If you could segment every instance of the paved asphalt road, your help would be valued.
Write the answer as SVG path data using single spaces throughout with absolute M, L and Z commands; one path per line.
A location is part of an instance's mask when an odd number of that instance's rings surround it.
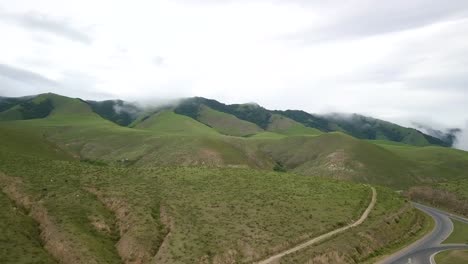
M 435 222 L 435 226 L 433 231 L 418 241 L 378 263 L 381 264 L 434 264 L 433 256 L 440 251 L 458 249 L 468 249 L 468 245 L 464 244 L 440 244 L 453 232 L 453 224 L 450 218 L 467 223 L 468 225 L 468 219 L 456 216 L 446 212 L 430 207 L 415 203 L 412 203 L 415 207 L 431 216 Z

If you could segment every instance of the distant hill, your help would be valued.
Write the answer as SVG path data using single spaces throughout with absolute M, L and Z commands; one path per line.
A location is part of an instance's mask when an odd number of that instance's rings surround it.
M 152 115 L 147 118 L 144 118 L 138 122 L 134 123 L 134 128 L 155 131 L 161 134 L 180 135 L 203 135 L 218 134 L 215 130 L 193 119 L 186 116 L 177 114 L 172 111 L 167 110 L 165 111 L 161 111 Z
M 134 104 L 128 103 L 121 100 L 116 100 L 96 101 L 88 100 L 87 102 L 91 107 L 94 112 L 98 114 L 102 117 L 118 124 L 122 126 L 128 126 L 142 113 L 143 109 Z
M 386 140 L 419 146 L 435 145 L 446 146 L 451 146 L 454 139 L 444 140 L 425 134 L 418 130 L 404 127 L 385 121 L 356 114 L 348 115 L 333 114 L 327 115 L 317 115 L 298 110 L 274 111 L 268 110 L 256 104 L 240 104 L 226 105 L 214 100 L 197 97 L 187 99 L 175 108 L 175 112 L 197 119 L 200 115 L 200 107 L 204 105 L 221 112 L 231 114 L 242 120 L 251 122 L 266 130 L 271 125 L 274 115 L 286 117 L 306 127 L 314 129 L 318 131 L 327 132 L 339 131 L 361 139 L 380 140 Z
M 299 111 L 271 111 L 255 104 L 226 105 L 213 100 L 201 98 L 189 98 L 174 106 L 147 108 L 121 101 L 94 102 L 52 94 L 43 94 L 32 97 L 12 99 L 2 99 L 4 111 L 0 112 L 0 128 L 5 129 L 8 136 L 17 133 L 33 133 L 35 138 L 42 138 L 75 158 L 131 166 L 195 166 L 252 168 L 266 170 L 290 171 L 305 175 L 315 175 L 401 187 L 411 186 L 418 183 L 465 177 L 468 169 L 468 153 L 444 147 L 442 143 L 414 129 L 404 128 L 388 122 L 357 115 L 343 116 L 318 116 Z M 27 144 L 19 144 L 17 149 L 28 148 Z
M 393 123 L 357 114 L 346 115 L 340 114 L 318 115 L 310 114 L 303 111 L 293 110 L 288 110 L 284 111 L 275 111 L 305 125 L 313 127 L 325 132 L 339 131 L 361 139 L 380 140 L 386 140 L 419 146 L 435 145 L 446 146 L 452 146 L 453 141 L 444 141 L 438 138 L 425 134 L 417 129 L 403 127 Z
M 256 104 L 224 104 L 215 100 L 198 97 L 183 99 L 178 105 L 171 106 L 147 108 L 131 103 L 120 100 L 94 101 L 79 101 L 88 105 L 90 109 L 101 117 L 122 126 L 132 127 L 140 119 L 148 118 L 162 110 L 170 110 L 177 114 L 189 117 L 225 135 L 245 137 L 267 132 L 272 132 L 287 135 L 317 135 L 324 132 L 341 132 L 360 139 L 392 141 L 417 146 L 424 146 L 435 145 L 447 147 L 452 146 L 458 130 L 454 129 L 453 133 L 445 134 L 439 131 L 429 129 L 425 126 L 424 131 L 429 131 L 430 135 L 413 128 L 408 128 L 389 122 L 357 114 L 338 114 L 318 115 L 299 110 L 290 110 L 282 111 L 266 109 Z M 0 120 L 15 120 L 44 118 L 51 114 L 55 107 L 53 102 L 60 98 L 66 98 L 57 95 L 49 94 L 17 98 L 0 97 Z

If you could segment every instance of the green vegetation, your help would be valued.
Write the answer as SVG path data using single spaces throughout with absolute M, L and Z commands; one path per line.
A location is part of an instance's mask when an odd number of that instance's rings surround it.
M 445 146 L 451 146 L 453 142 L 453 138 L 447 138 L 447 142 L 425 134 L 417 130 L 410 128 L 406 128 L 392 123 L 377 119 L 356 114 L 348 115 L 333 114 L 329 115 L 315 115 L 307 113 L 303 111 L 293 110 L 276 111 L 276 113 L 286 116 L 309 127 L 313 127 L 325 132 L 337 131 L 346 133 L 360 139 L 380 140 L 393 141 L 418 146 L 436 145 Z
M 214 110 L 206 106 L 200 105 L 200 110 L 197 117 L 197 120 L 215 129 L 219 132 L 226 135 L 239 136 L 246 136 L 253 135 L 263 130 L 255 124 L 239 119 L 233 115 Z
M 225 113 L 233 115 L 239 119 L 247 121 L 257 125 L 264 130 L 268 126 L 271 115 L 270 111 L 267 110 L 261 107 L 256 104 L 242 104 L 226 105 L 216 101 L 199 97 L 195 97 L 193 98 L 189 98 L 184 100 L 176 107 L 174 111 L 179 114 L 185 115 L 191 117 L 195 119 L 199 116 L 199 112 L 202 105 L 206 106 L 214 110 Z
M 215 130 L 197 121 L 185 116 L 177 114 L 171 111 L 163 111 L 155 114 L 135 125 L 134 127 L 140 129 L 150 130 L 154 132 L 159 134 L 178 135 L 213 135 L 218 134 Z
M 402 249 L 412 244 L 425 236 L 433 230 L 435 226 L 434 220 L 428 215 L 420 211 L 416 211 L 412 229 L 409 234 L 406 233 L 404 237 L 399 239 L 395 241 L 391 244 L 385 247 L 380 249 L 374 253 L 363 263 L 374 263 L 381 259 Z M 395 224 L 400 224 L 397 220 Z
M 455 194 L 461 199 L 468 200 L 468 179 L 459 179 L 461 180 L 446 182 L 440 183 L 436 185 L 438 189 L 439 188 L 445 190 L 451 193 Z
M 132 128 L 123 127 L 104 119 L 92 111 L 87 103 L 79 100 L 56 96 L 48 96 L 54 104 L 54 110 L 47 118 L 39 119 L 1 122 L 0 127 L 22 131 L 32 131 L 60 149 L 83 160 L 98 160 L 109 164 L 122 163 L 140 166 L 166 165 L 244 167 L 272 170 L 278 160 L 287 170 L 306 175 L 319 175 L 385 185 L 402 189 L 421 183 L 451 181 L 463 178 L 468 170 L 468 161 L 466 152 L 440 147 L 419 147 L 358 140 L 342 133 L 327 133 L 317 135 L 317 131 L 313 130 L 281 116 L 273 115 L 275 132 L 260 132 L 250 137 L 238 137 L 224 136 L 214 129 L 186 116 L 179 115 L 169 110 L 164 110 L 145 118 L 138 119 Z M 249 123 L 232 117 L 236 122 Z
M 287 137 L 273 141 L 265 142 L 261 145 L 261 149 L 276 160 L 281 162 L 288 169 L 301 174 L 310 175 L 321 175 L 344 179 L 351 179 L 357 181 L 375 183 L 400 188 L 409 186 L 415 183 L 418 179 L 412 175 L 412 170 L 419 169 L 418 165 L 410 160 L 402 158 L 383 148 L 351 137 L 341 133 L 329 133 L 313 137 L 303 136 Z
M 468 180 L 455 178 L 455 179 L 444 180 L 443 182 L 430 185 L 416 186 L 409 189 L 407 193 L 411 199 L 433 205 L 463 216 L 468 216 Z
M 203 257 L 234 258 L 241 262 L 249 262 L 266 256 L 301 241 L 345 224 L 358 217 L 368 203 L 369 191 L 368 187 L 326 181 L 315 178 L 309 178 L 285 174 L 259 173 L 247 170 L 229 170 L 199 171 L 186 169 L 184 173 L 178 173 L 170 178 L 164 185 L 168 206 L 172 207 L 175 215 L 184 216 L 180 219 L 175 218 L 176 226 L 172 231 L 173 245 L 172 258 L 183 263 L 190 262 Z M 192 259 L 188 258 L 193 253 L 199 258 Z
M 47 141 L 44 136 L 39 132 L 34 131 L 31 129 L 24 129 L 14 126 L 0 126 L 0 132 L 1 150 L 6 150 L 10 151 L 14 153 L 20 153 L 28 155 L 39 156 L 46 158 L 55 159 L 60 159 L 71 160 L 70 156 L 62 150 L 56 145 L 52 143 Z
M 78 262 L 118 263 L 122 259 L 131 258 L 131 254 L 114 244 L 130 243 L 129 247 L 143 257 L 155 256 L 176 263 L 184 263 L 206 259 L 234 258 L 243 262 L 249 262 L 308 238 L 340 226 L 355 219 L 367 205 L 370 191 L 367 186 L 318 178 L 245 169 L 171 168 L 152 168 L 145 169 L 90 165 L 73 161 L 62 161 L 21 155 L 18 151 L 3 148 L 0 152 L 0 171 L 4 173 L 1 183 L 3 189 L 11 199 L 41 201 L 40 203 L 24 204 L 32 213 L 41 209 L 41 215 L 47 215 L 53 224 L 41 225 L 48 233 L 50 228 L 61 231 L 49 240 L 67 239 L 70 243 L 63 246 L 69 250 L 66 256 L 61 255 L 50 240 L 49 249 L 60 261 L 72 257 Z M 159 250 L 166 237 L 168 246 Z
M 466 250 L 456 250 L 452 251 L 444 251 L 436 255 L 435 258 L 436 263 L 441 264 L 466 264 L 468 261 L 468 251 Z
M 456 220 L 452 220 L 452 221 L 454 225 L 454 229 L 450 236 L 442 243 L 451 244 L 449 243 L 462 244 L 468 244 L 468 224 Z
M 302 124 L 283 116 L 277 114 L 273 114 L 270 119 L 270 123 L 267 128 L 268 131 L 270 131 L 290 136 L 295 135 L 295 136 L 300 135 L 316 135 L 323 134 L 318 130 L 313 128 L 307 127 Z
M 43 247 L 40 238 L 40 233 L 36 223 L 28 216 L 26 211 L 12 203 L 4 193 L 0 192 L 0 208 L 3 208 L 0 212 L 0 228 L 3 232 L 0 232 L 0 262 L 3 263 L 56 263 L 53 258 L 49 255 Z
M 272 132 L 264 131 L 266 132 L 261 132 L 254 135 L 248 138 L 257 139 L 276 139 L 283 138 L 286 136 L 284 135 Z
M 28 119 L 43 118 L 49 115 L 53 108 L 52 103 L 50 99 L 41 96 L 28 100 L 18 102 L 18 104 L 12 107 L 5 111 L 0 113 L 0 120 L 9 120 Z
M 372 262 L 377 257 L 387 252 L 391 248 L 396 248 L 420 235 L 426 231 L 431 224 L 430 220 L 423 214 L 417 211 L 413 210 L 409 203 L 395 195 L 393 191 L 385 188 L 378 188 L 377 204 L 367 220 L 361 225 L 322 243 L 283 257 L 280 263 L 307 263 L 309 262 L 321 264 L 332 263 L 355 263 Z
M 144 111 L 135 105 L 127 103 L 121 100 L 108 100 L 100 102 L 94 101 L 86 101 L 91 107 L 93 111 L 102 117 L 115 123 L 124 126 L 128 126 L 139 117 L 139 115 Z
M 415 165 L 412 171 L 414 176 L 423 177 L 418 175 L 424 175 L 425 182 L 440 182 L 458 180 L 464 179 L 466 177 L 468 169 L 468 152 L 455 149 L 434 146 L 422 147 L 408 146 L 410 145 L 403 146 L 380 144 L 380 146 L 388 150 L 403 159 L 413 162 Z
M 29 99 L 31 98 L 27 97 L 22 97 L 14 98 L 4 97 L 0 96 L 0 112 L 6 111 L 7 110 L 18 104 L 28 100 Z

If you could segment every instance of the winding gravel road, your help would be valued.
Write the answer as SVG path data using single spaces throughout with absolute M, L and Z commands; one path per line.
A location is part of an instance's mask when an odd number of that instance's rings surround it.
M 351 224 L 322 235 L 318 237 L 312 239 L 299 245 L 270 257 L 269 258 L 259 262 L 256 264 L 267 264 L 272 263 L 279 260 L 280 258 L 284 256 L 300 250 L 313 244 L 315 244 L 328 238 L 332 236 L 342 232 L 348 229 L 359 225 L 363 223 L 367 218 L 369 214 L 374 207 L 377 200 L 377 193 L 374 187 L 370 187 L 372 191 L 372 196 L 371 201 L 366 209 L 362 215 L 358 220 Z
M 429 264 L 427 263 L 435 264 L 434 257 L 437 253 L 445 250 L 468 249 L 468 245 L 464 244 L 440 244 L 453 232 L 453 224 L 450 218 L 467 223 L 468 225 L 468 219 L 464 218 L 430 207 L 416 203 L 412 203 L 416 208 L 431 216 L 434 220 L 435 224 L 433 231 L 421 239 L 400 251 L 377 263 L 380 264 Z

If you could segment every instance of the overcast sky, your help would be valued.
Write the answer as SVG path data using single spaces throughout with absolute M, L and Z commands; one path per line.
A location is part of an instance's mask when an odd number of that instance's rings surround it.
M 468 0 L 400 0 L 386 1 L 364 0 L 334 1 L 304 0 L 173 0 L 169 1 L 45 0 L 0 0 L 0 96 L 15 96 L 52 92 L 88 99 L 122 98 L 128 100 L 198 96 L 213 98 L 227 103 L 256 102 L 270 109 L 301 109 L 311 112 L 356 112 L 408 125 L 412 121 L 424 122 L 442 127 L 465 127 L 468 119 Z

